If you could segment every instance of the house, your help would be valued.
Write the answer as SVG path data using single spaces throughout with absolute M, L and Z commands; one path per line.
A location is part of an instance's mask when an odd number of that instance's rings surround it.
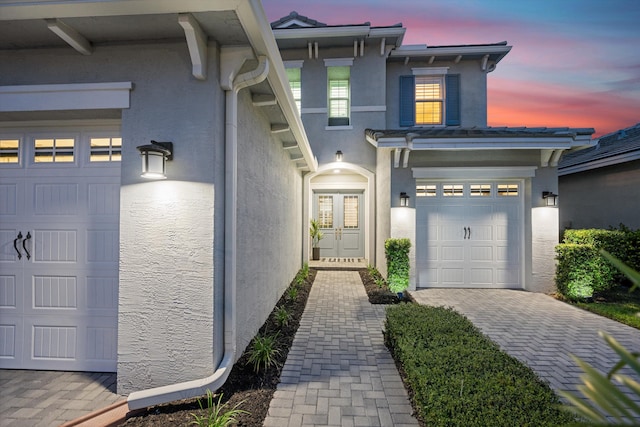
M 593 129 L 487 128 L 487 76 L 512 48 L 505 43 L 455 46 L 402 45 L 405 27 L 364 24 L 329 26 L 294 13 L 269 25 L 259 0 L 111 0 L 99 1 L 0 2 L 0 368 L 105 371 L 118 372 L 118 393 L 127 394 L 131 409 L 201 394 L 219 387 L 298 269 L 310 256 L 309 219 L 318 218 L 325 232 L 320 256 L 362 258 L 384 271 L 384 241 L 391 236 L 412 238 L 412 289 L 431 286 L 516 288 L 545 293 L 552 285 L 553 250 L 558 234 L 558 209 L 547 207 L 543 192 L 558 192 L 557 163 L 564 151 L 589 145 Z M 157 181 L 140 177 L 158 165 Z
M 367 24 L 329 26 L 293 12 L 272 25 L 312 149 L 318 159 L 318 170 L 304 175 L 304 220 L 318 219 L 326 234 L 321 242 L 321 256 L 358 256 L 374 262 L 384 272 L 384 240 L 389 237 L 408 237 L 414 242 L 411 255 L 411 287 L 473 287 L 518 288 L 544 293 L 553 290 L 553 255 L 558 233 L 558 209 L 548 207 L 543 195 L 558 193 L 557 164 L 564 151 L 589 145 L 593 129 L 545 128 L 487 128 L 487 76 L 512 49 L 504 42 L 482 45 L 443 46 L 403 45 L 404 28 L 400 24 L 378 28 Z
M 617 227 L 621 224 L 633 229 L 640 229 L 640 123 L 597 138 L 595 146 L 563 156 L 558 168 L 559 184 L 560 223 L 562 229 L 571 228 L 598 228 L 607 229 L 611 227 Z

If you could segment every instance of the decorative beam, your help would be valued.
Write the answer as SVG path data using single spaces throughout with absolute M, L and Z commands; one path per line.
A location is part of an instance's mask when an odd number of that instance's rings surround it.
M 252 99 L 252 104 L 257 107 L 261 107 L 275 105 L 277 104 L 277 100 L 275 96 L 276 95 L 268 94 L 253 94 Z
M 48 28 L 81 54 L 86 55 L 91 55 L 93 51 L 93 48 L 90 42 L 83 36 L 74 29 L 58 19 L 47 19 L 46 21 Z
M 353 45 L 353 56 L 356 57 L 358 56 L 358 41 L 356 40 L 354 40 Z
M 295 142 L 282 142 L 283 148 L 285 150 L 289 150 L 293 149 L 298 148 L 298 144 Z
M 458 64 L 462 58 L 462 55 L 459 55 L 455 58 L 454 63 L 457 64 Z
M 178 21 L 184 31 L 192 64 L 192 73 L 195 78 L 199 80 L 206 80 L 207 70 L 207 37 L 197 20 L 189 13 L 185 13 L 183 14 L 179 14 Z
M 360 57 L 363 57 L 364 55 L 364 39 L 361 39 L 360 42 Z
M 296 162 L 300 160 L 303 160 L 304 158 L 302 154 L 291 154 L 290 156 L 290 160 Z
M 279 133 L 286 132 L 290 130 L 290 126 L 287 124 L 272 124 L 271 127 L 271 133 L 276 134 L 274 133 Z
M 405 149 L 402 154 L 403 154 L 402 159 L 402 166 L 403 168 L 407 168 L 408 166 L 409 157 L 411 150 L 407 149 Z
M 403 150 L 402 148 L 395 148 L 394 151 L 394 168 L 399 168 L 401 156 L 401 154 Z
M 435 55 L 432 55 L 429 59 L 428 63 L 430 64 L 434 64 L 433 63 L 435 60 Z
M 386 38 L 383 37 L 381 40 L 380 47 L 380 56 L 384 56 L 385 54 L 385 50 Z
M 404 65 L 407 65 L 410 59 L 410 57 L 408 56 L 406 56 L 404 61 Z
M 312 43 L 310 42 L 308 42 L 308 53 L 309 59 L 312 59 L 313 58 L 312 53 Z
M 481 65 L 481 69 L 484 71 L 488 70 L 487 69 L 487 65 L 489 57 L 489 55 L 487 54 L 483 56 Z

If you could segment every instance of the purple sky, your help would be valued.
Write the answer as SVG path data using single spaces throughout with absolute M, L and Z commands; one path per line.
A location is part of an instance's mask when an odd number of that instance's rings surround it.
M 598 136 L 640 123 L 640 0 L 345 0 L 262 0 L 269 21 L 274 21 L 295 11 L 302 15 L 332 25 L 370 22 L 374 26 L 392 25 L 401 22 L 407 30 L 403 44 L 442 45 L 492 43 L 506 40 L 514 48 L 488 77 L 488 121 L 490 126 L 545 126 L 594 127 Z

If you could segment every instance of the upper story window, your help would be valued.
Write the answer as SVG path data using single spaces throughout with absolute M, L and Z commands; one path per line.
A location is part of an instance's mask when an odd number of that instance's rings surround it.
M 414 70 L 414 75 L 400 76 L 400 126 L 442 125 L 457 126 L 461 124 L 460 99 L 460 76 L 456 74 L 447 74 L 447 68 L 419 68 Z
M 415 81 L 415 125 L 439 125 L 443 124 L 443 116 L 444 90 L 443 85 L 444 81 L 443 77 L 420 76 L 416 76 Z
M 353 58 L 341 58 L 337 59 L 325 59 L 324 61 L 327 68 L 328 106 L 328 126 L 350 126 L 350 94 L 351 90 L 350 77 L 350 69 L 353 62 Z
M 328 67 L 328 104 L 329 126 L 349 125 L 350 111 L 350 67 Z
M 288 80 L 293 96 L 295 103 L 299 113 L 301 112 L 302 86 L 301 83 L 301 69 L 304 61 L 284 61 L 285 66 Z

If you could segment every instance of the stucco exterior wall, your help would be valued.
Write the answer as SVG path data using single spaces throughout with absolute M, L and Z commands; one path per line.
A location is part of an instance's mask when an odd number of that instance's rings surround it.
M 201 83 L 191 76 L 188 53 L 182 44 L 159 46 L 144 46 L 132 53 L 136 57 L 120 59 L 131 70 L 136 70 L 130 108 L 122 113 L 123 154 L 121 200 L 118 391 L 122 393 L 204 377 L 212 372 L 215 365 L 213 350 L 214 281 L 222 283 L 223 220 L 224 202 L 224 95 L 219 87 L 217 49 L 215 45 L 210 46 L 209 78 Z M 174 159 L 167 163 L 167 181 L 148 182 L 139 177 L 140 161 L 136 146 L 148 143 L 150 139 L 174 142 Z
M 561 229 L 603 228 L 618 227 L 621 223 L 632 229 L 640 229 L 640 159 L 629 162 L 563 176 L 559 177 L 559 193 L 560 219 Z
M 536 169 L 536 175 L 531 180 L 531 194 L 525 206 L 527 215 L 525 227 L 531 230 L 530 253 L 525 259 L 531 260 L 531 277 L 525 288 L 530 291 L 544 293 L 550 293 L 555 291 L 555 248 L 559 240 L 559 213 L 557 207 L 547 207 L 542 196 L 542 191 L 551 191 L 557 194 L 558 183 L 556 167 L 545 167 Z
M 385 240 L 391 236 L 391 219 L 388 213 L 391 212 L 391 174 L 392 170 L 391 161 L 391 156 L 392 150 L 388 149 L 379 149 L 376 174 L 376 238 L 376 266 L 385 278 L 387 273 L 384 245 Z
M 429 68 L 448 67 L 448 74 L 460 74 L 461 127 L 487 126 L 487 93 L 486 72 L 482 71 L 478 61 L 462 61 L 457 64 L 450 62 L 438 62 L 430 65 L 426 62 L 411 62 L 406 65 L 401 62 L 388 62 L 387 69 L 386 90 L 387 94 L 386 129 L 399 129 L 399 111 L 400 103 L 399 86 L 400 76 L 412 74 L 412 68 Z
M 252 106 L 249 90 L 245 89 L 239 93 L 238 112 L 238 181 L 237 282 L 237 338 L 238 357 L 265 320 L 301 266 L 302 246 L 302 176 L 278 139 L 272 136 L 269 123 L 260 110 Z

